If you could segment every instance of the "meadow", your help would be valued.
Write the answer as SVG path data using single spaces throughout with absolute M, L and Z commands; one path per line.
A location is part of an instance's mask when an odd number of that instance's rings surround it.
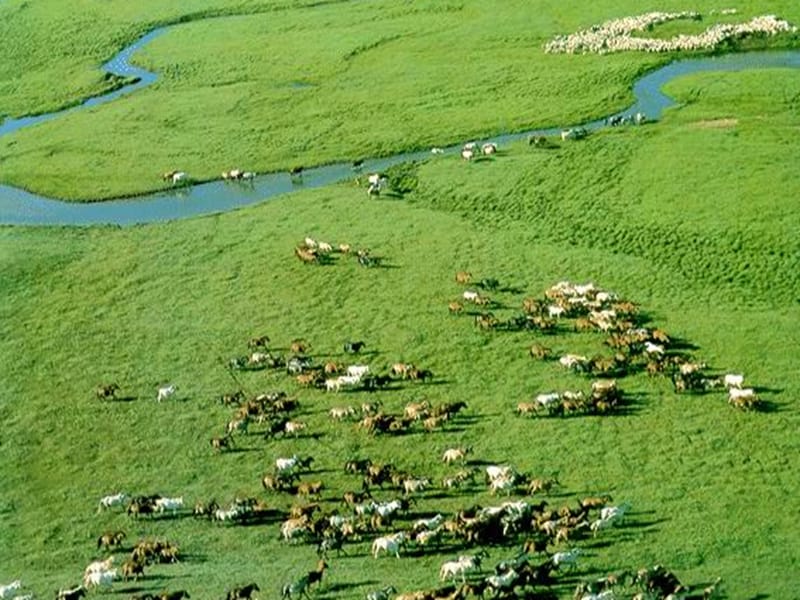
M 182 3 L 180 14 L 155 2 L 136 3 L 135 7 L 91 4 L 84 12 L 46 3 L 22 8 L 12 1 L 0 7 L 7 47 L 0 46 L 0 64 L 14 72 L 0 78 L 14 83 L 5 94 L 0 86 L 0 114 L 33 113 L 70 103 L 113 84 L 103 78 L 97 67 L 123 46 L 154 26 L 186 20 L 142 49 L 134 58 L 135 63 L 159 73 L 159 82 L 124 101 L 84 111 L 0 139 L 0 181 L 48 195 L 73 200 L 93 200 L 142 193 L 163 186 L 160 174 L 178 168 L 199 180 L 218 179 L 223 169 L 238 168 L 260 172 L 384 155 L 503 132 L 574 124 L 624 108 L 631 101 L 630 84 L 637 75 L 673 58 L 667 55 L 564 56 L 543 54 L 542 47 L 551 37 L 643 9 L 637 2 L 615 3 L 613 14 L 602 5 L 559 7 L 516 0 L 471 4 L 430 1 L 399 5 L 378 0 L 358 3 L 333 3 L 304 8 L 302 3 Z M 40 33 L 84 49 L 86 56 L 52 51 L 38 61 L 28 45 L 49 46 L 28 34 L 35 22 Z M 772 11 L 793 22 L 800 21 L 799 9 L 791 2 L 755 3 L 740 11 L 740 19 Z M 706 24 L 730 20 L 728 16 L 709 14 L 714 5 L 670 1 L 658 7 L 662 10 L 703 10 Z M 796 45 L 796 33 L 771 40 L 752 40 L 749 45 Z M 469 62 L 469 69 L 451 69 L 453 63 Z
M 0 417 L 5 427 L 0 450 L 0 583 L 19 578 L 38 598 L 77 583 L 102 531 L 122 528 L 130 545 L 143 536 L 164 536 L 181 546 L 180 564 L 152 566 L 143 580 L 116 584 L 110 598 L 183 587 L 195 598 L 220 598 L 235 584 L 257 581 L 263 598 L 278 597 L 280 585 L 315 566 L 313 545 L 279 542 L 277 522 L 243 527 L 181 517 L 137 520 L 115 511 L 96 513 L 98 498 L 116 491 L 184 496 L 188 503 L 253 495 L 283 512 L 293 499 L 264 492 L 259 481 L 278 456 L 314 455 L 314 478 L 325 481 L 324 508 L 342 508 L 339 497 L 359 482 L 341 470 L 345 459 L 364 455 L 431 478 L 436 488 L 417 497 L 416 515 L 500 502 L 480 483 L 460 494 L 447 495 L 437 485 L 448 472 L 440 457 L 446 447 L 471 444 L 475 461 L 509 463 L 536 476 L 556 476 L 561 484 L 546 498 L 557 506 L 603 492 L 634 507 L 624 525 L 574 544 L 584 550 L 577 573 L 557 576 L 556 597 L 570 598 L 577 580 L 663 563 L 689 585 L 706 585 L 721 575 L 729 598 L 790 598 L 796 595 L 800 539 L 793 499 L 798 491 L 798 348 L 800 225 L 796 211 L 800 76 L 792 70 L 697 75 L 674 81 L 667 91 L 682 103 L 656 124 L 607 130 L 581 141 L 540 149 L 521 143 L 502 148 L 493 159 L 469 162 L 443 156 L 406 167 L 407 194 L 370 199 L 352 182 L 291 195 L 224 215 L 130 228 L 0 228 Z M 198 176 L 218 171 L 216 159 L 267 168 L 358 156 L 365 146 L 375 154 L 597 114 L 625 105 L 630 78 L 665 57 L 543 57 L 539 48 L 549 31 L 575 29 L 610 16 L 600 6 L 562 15 L 543 2 L 538 30 L 515 16 L 511 2 L 462 7 L 458 23 L 472 23 L 471 41 L 496 37 L 494 52 L 488 53 L 462 78 L 439 59 L 407 79 L 422 87 L 437 79 L 446 99 L 427 98 L 428 110 L 402 100 L 412 95 L 379 45 L 361 53 L 338 95 L 293 105 L 293 110 L 319 109 L 298 122 L 287 109 L 266 108 L 280 93 L 259 84 L 260 64 L 235 53 L 255 51 L 259 20 L 232 19 L 242 45 L 221 51 L 224 34 L 208 22 L 191 23 L 146 50 L 146 63 L 164 73 L 164 82 L 136 97 L 0 140 L 0 178 L 60 196 L 92 198 L 150 189 L 148 173 L 192 152 Z M 629 404 L 620 415 L 521 419 L 513 408 L 538 392 L 588 387 L 590 380 L 528 357 L 529 344 L 540 341 L 562 352 L 600 352 L 603 335 L 572 333 L 565 324 L 556 335 L 477 330 L 469 316 L 448 314 L 447 304 L 463 291 L 453 277 L 459 269 L 500 280 L 498 318 L 518 313 L 523 296 L 537 296 L 559 280 L 593 282 L 641 305 L 653 323 L 685 342 L 717 372 L 743 372 L 768 403 L 765 412 L 737 412 L 722 393 L 676 395 L 669 380 L 640 374 L 620 380 Z M 261 333 L 283 354 L 294 337 L 308 339 L 315 359 L 348 361 L 341 344 L 351 338 L 368 342 L 364 360 L 377 372 L 402 359 L 433 370 L 432 383 L 401 383 L 389 391 L 328 393 L 301 388 L 281 370 L 237 374 L 247 393 L 283 389 L 297 399 L 312 436 L 267 440 L 255 433 L 236 437 L 237 452 L 214 454 L 208 442 L 232 415 L 216 398 L 237 388 L 224 364 Z M 330 569 L 314 598 L 356 598 L 386 584 L 405 591 L 436 586 L 439 565 L 464 550 L 447 544 L 436 553 L 372 559 L 368 539 L 329 559 Z M 437 20 L 375 2 L 310 9 L 293 31 L 291 10 L 275 12 L 288 36 L 307 36 L 309 52 L 321 52 L 323 26 L 347 53 L 375 10 L 400 13 L 368 32 L 377 39 L 415 29 L 445 46 L 466 33 L 447 28 L 447 11 Z M 465 412 L 438 432 L 374 436 L 328 418 L 330 407 L 377 399 L 395 413 L 410 401 L 467 402 Z M 384 258 L 385 268 L 364 268 L 345 255 L 328 265 L 302 265 L 291 252 L 305 236 L 367 248 Z M 202 115 L 216 92 L 200 82 L 215 80 L 238 64 L 240 113 Z M 115 27 L 80 67 L 111 50 L 124 27 L 139 31 L 150 21 L 119 10 Z M 30 80 L 30 97 L 8 112 L 31 110 L 61 101 Z M 108 167 L 102 183 L 73 171 L 89 154 Z M 128 401 L 100 402 L 93 395 L 97 384 L 115 381 Z M 127 110 L 131 130 L 86 130 Z M 156 388 L 167 381 L 179 385 L 178 399 L 155 403 Z M 534 74 L 512 77 L 525 59 L 552 96 L 535 94 Z M 273 56 L 283 83 L 293 81 L 290 54 Z M 517 547 L 492 547 L 489 564 L 515 555 Z M 258 116 L 280 112 L 251 137 L 234 123 L 258 130 Z M 496 32 L 464 17 L 493 14 Z M 307 58 L 325 80 L 336 65 Z M 417 33 L 395 50 L 429 55 L 414 45 Z M 99 88 L 96 81 L 68 91 L 71 98 Z M 34 165 L 48 151 L 50 179 Z M 195 66 L 171 77 L 168 63 Z M 120 162 L 129 143 L 138 164 Z M 350 22 L 354 39 L 332 33 Z M 167 129 L 170 110 L 184 126 Z M 220 3 L 219 10 L 263 5 Z M 662 9 L 698 8 L 681 2 Z M 24 10 L 10 1 L 0 11 Z

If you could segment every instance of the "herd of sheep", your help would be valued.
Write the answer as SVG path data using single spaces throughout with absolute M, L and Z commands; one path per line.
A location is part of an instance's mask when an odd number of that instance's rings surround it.
M 720 23 L 713 25 L 701 33 L 694 35 L 683 34 L 667 39 L 634 36 L 633 32 L 649 30 L 658 24 L 681 19 L 701 20 L 700 13 L 686 11 L 673 13 L 656 12 L 610 20 L 572 34 L 557 36 L 545 45 L 545 53 L 592 53 L 603 54 L 626 51 L 664 52 L 685 51 L 712 50 L 724 42 L 758 34 L 772 36 L 780 33 L 795 32 L 796 28 L 788 22 L 773 15 L 765 15 L 757 16 L 746 22 L 734 24 Z

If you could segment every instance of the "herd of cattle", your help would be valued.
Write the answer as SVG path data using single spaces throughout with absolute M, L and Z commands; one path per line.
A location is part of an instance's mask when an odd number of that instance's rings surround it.
M 448 555 L 439 568 L 439 587 L 398 593 L 394 584 L 367 592 L 367 600 L 462 600 L 470 598 L 556 597 L 575 584 L 576 600 L 720 598 L 719 581 L 703 590 L 692 591 L 661 565 L 582 581 L 574 579 L 583 555 L 598 550 L 593 539 L 623 525 L 632 517 L 630 502 L 614 504 L 609 496 L 588 496 L 567 502 L 550 492 L 561 484 L 553 477 L 522 472 L 512 465 L 474 456 L 473 447 L 456 445 L 437 454 L 447 473 L 442 477 L 362 457 L 349 460 L 341 466 L 345 488 L 312 476 L 316 459 L 307 453 L 275 457 L 272 469 L 260 477 L 260 492 L 221 503 L 214 499 L 189 502 L 182 496 L 115 493 L 99 499 L 98 513 L 122 508 L 134 524 L 189 515 L 225 526 L 252 525 L 275 526 L 282 543 L 314 547 L 318 566 L 280 586 L 281 598 L 307 597 L 334 560 L 363 553 L 375 560 L 386 554 L 403 561 L 406 556 Z M 540 335 L 569 331 L 602 332 L 613 354 L 590 357 L 569 353 L 559 356 L 539 341 L 530 347 L 530 356 L 594 378 L 589 391 L 547 391 L 517 405 L 519 415 L 556 416 L 609 413 L 626 404 L 616 379 L 642 371 L 671 375 L 676 388 L 697 391 L 728 386 L 734 406 L 757 408 L 758 398 L 742 387 L 743 377 L 732 373 L 719 378 L 702 375 L 703 366 L 681 353 L 663 330 L 642 326 L 639 307 L 591 284 L 558 283 L 547 290 L 542 298 L 525 298 L 521 313 L 502 322 L 486 310 L 499 305 L 489 295 L 500 291 L 499 282 L 491 277 L 474 281 L 470 273 L 460 271 L 455 280 L 466 288 L 450 312 L 464 314 L 468 305 L 476 306 L 476 323 L 483 329 L 528 329 Z M 234 440 L 257 434 L 268 440 L 301 439 L 318 435 L 301 416 L 299 400 L 283 391 L 248 394 L 239 380 L 248 371 L 268 369 L 293 379 L 300 394 L 316 395 L 313 404 L 357 393 L 423 385 L 433 377 L 432 371 L 399 361 L 382 373 L 368 362 L 365 341 L 345 341 L 341 354 L 354 360 L 314 360 L 308 340 L 293 339 L 285 356 L 272 348 L 269 336 L 261 335 L 248 340 L 249 354 L 225 364 L 238 389 L 219 396 L 219 401 L 235 411 L 211 441 L 214 454 L 235 448 Z M 115 554 L 88 564 L 79 585 L 58 590 L 57 600 L 75 600 L 91 590 L 113 588 L 118 582 L 146 578 L 145 569 L 154 564 L 171 564 L 184 559 L 176 543 L 162 539 L 143 539 L 124 551 L 126 531 L 107 531 L 97 539 L 97 550 L 128 553 L 117 567 Z M 465 401 L 437 403 L 424 398 L 409 403 L 395 415 L 374 400 L 325 407 L 331 421 L 371 435 L 409 433 L 416 427 L 429 432 L 443 427 L 468 408 Z M 256 582 L 230 589 L 225 600 L 243 600 L 261 590 Z M 134 596 L 134 600 L 182 600 L 186 590 Z M 113 382 L 95 390 L 98 400 L 113 401 L 121 389 Z M 159 387 L 153 399 L 166 402 L 178 392 L 175 383 Z M 469 503 L 454 511 L 452 504 L 484 494 L 489 505 Z M 26 600 L 0 588 L 0 600 Z M 303 245 L 318 248 L 325 243 L 307 238 Z M 489 568 L 489 552 L 504 558 Z
M 557 362 L 560 366 L 578 374 L 602 378 L 592 383 L 590 392 L 570 391 L 537 393 L 531 401 L 520 402 L 516 409 L 520 415 L 552 415 L 601 414 L 623 405 L 623 396 L 614 379 L 641 372 L 670 378 L 676 392 L 703 393 L 727 389 L 730 406 L 744 410 L 756 410 L 766 407 L 753 387 L 744 387 L 744 375 L 736 373 L 712 375 L 704 371 L 708 366 L 681 349 L 681 345 L 662 329 L 645 326 L 639 306 L 593 284 L 576 284 L 566 281 L 559 282 L 545 291 L 541 298 L 527 297 L 522 300 L 520 312 L 502 320 L 486 309 L 499 304 L 485 293 L 486 289 L 499 287 L 498 281 L 483 279 L 473 282 L 471 273 L 462 271 L 456 274 L 456 283 L 474 288 L 464 290 L 459 300 L 451 301 L 448 307 L 451 314 L 466 314 L 465 304 L 476 306 L 472 313 L 477 327 L 482 330 L 526 330 L 547 335 L 571 332 L 604 334 L 604 342 L 611 352 L 590 356 L 567 353 L 556 356 L 552 349 L 540 342 L 532 343 L 529 352 L 534 359 Z
M 572 34 L 557 36 L 545 45 L 545 53 L 595 53 L 602 54 L 625 51 L 666 52 L 712 50 L 724 42 L 754 35 L 774 35 L 786 32 L 794 32 L 798 30 L 788 22 L 773 15 L 763 15 L 754 17 L 748 22 L 735 24 L 721 23 L 713 25 L 701 33 L 694 35 L 682 34 L 669 39 L 632 36 L 634 32 L 651 30 L 654 26 L 670 21 L 682 19 L 701 20 L 700 13 L 689 11 L 682 11 L 677 13 L 656 12 L 610 20 Z

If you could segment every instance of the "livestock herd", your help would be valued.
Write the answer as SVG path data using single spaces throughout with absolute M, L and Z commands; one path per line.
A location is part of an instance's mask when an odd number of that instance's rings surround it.
M 278 538 L 285 544 L 306 544 L 315 549 L 317 568 L 281 585 L 281 598 L 306 597 L 336 560 L 366 555 L 374 560 L 387 555 L 403 561 L 407 556 L 448 555 L 439 568 L 440 587 L 397 593 L 398 582 L 368 592 L 367 598 L 406 600 L 462 600 L 470 597 L 501 598 L 553 593 L 575 584 L 577 600 L 711 598 L 721 594 L 717 582 L 706 589 L 692 591 L 661 565 L 584 580 L 574 579 L 583 555 L 597 551 L 594 539 L 624 525 L 632 517 L 630 502 L 613 504 L 610 495 L 587 496 L 565 504 L 558 480 L 547 474 L 522 472 L 510 464 L 475 456 L 472 446 L 453 446 L 437 452 L 448 473 L 441 477 L 364 457 L 351 458 L 341 467 L 347 481 L 344 488 L 312 476 L 316 457 L 299 453 L 275 457 L 272 470 L 261 475 L 260 492 L 219 503 L 216 499 L 189 501 L 182 496 L 112 493 L 99 499 L 96 512 L 124 509 L 133 524 L 188 515 L 222 525 L 276 526 Z M 454 277 L 462 295 L 448 307 L 454 315 L 464 315 L 472 305 L 476 324 L 481 331 L 529 331 L 536 338 L 528 350 L 532 358 L 592 379 L 588 390 L 542 390 L 515 407 L 519 416 L 558 417 L 605 414 L 626 408 L 626 398 L 617 381 L 639 372 L 670 377 L 677 392 L 703 392 L 728 388 L 731 405 L 744 409 L 760 408 L 760 400 L 741 374 L 712 375 L 664 330 L 647 326 L 639 306 L 595 285 L 561 282 L 547 289 L 541 297 L 523 297 L 517 314 L 501 320 L 488 310 L 507 310 L 497 295 L 520 293 L 503 287 L 495 277 L 476 278 L 463 270 Z M 440 431 L 469 408 L 466 401 L 436 403 L 428 398 L 410 401 L 397 413 L 383 408 L 388 391 L 427 384 L 433 377 L 431 370 L 400 361 L 382 369 L 366 359 L 369 342 L 346 339 L 339 354 L 354 360 L 313 359 L 308 340 L 292 339 L 286 356 L 273 347 L 271 337 L 261 334 L 247 341 L 248 354 L 223 363 L 238 389 L 219 395 L 219 403 L 235 410 L 210 442 L 215 455 L 237 447 L 234 441 L 259 435 L 270 444 L 288 438 L 298 441 L 324 434 L 300 419 L 302 408 L 358 392 L 383 391 L 378 401 L 330 405 L 322 409 L 336 428 L 374 436 Z M 140 539 L 118 567 L 114 554 L 87 565 L 80 585 L 61 589 L 56 600 L 75 600 L 90 590 L 114 588 L 121 581 L 147 579 L 145 569 L 154 564 L 173 564 L 185 558 L 176 543 L 163 539 Z M 282 390 L 248 394 L 239 379 L 248 372 L 267 370 L 287 377 L 287 382 L 309 398 L 308 404 Z M 595 335 L 611 352 L 592 356 L 554 351 L 542 342 L 574 335 Z M 126 531 L 106 531 L 97 538 L 97 549 L 112 553 L 125 551 Z M 117 398 L 122 386 L 110 382 L 95 389 L 98 401 L 111 402 Z M 226 600 L 239 600 L 261 591 L 256 582 L 228 590 Z M 180 600 L 189 593 L 183 590 L 136 596 L 137 600 Z M 159 386 L 153 399 L 166 402 L 178 392 L 177 383 Z M 453 501 L 485 495 L 490 505 L 470 503 L 452 511 Z M 333 245 L 306 237 L 302 246 L 333 251 Z M 486 569 L 490 552 L 504 559 Z
M 697 12 L 683 11 L 675 13 L 655 12 L 609 20 L 599 25 L 568 35 L 557 36 L 545 45 L 545 53 L 592 53 L 603 54 L 626 51 L 664 52 L 712 50 L 727 41 L 755 35 L 776 35 L 780 33 L 794 32 L 798 29 L 786 21 L 773 15 L 763 15 L 754 17 L 747 22 L 734 24 L 720 23 L 711 26 L 701 33 L 694 35 L 682 34 L 669 39 L 633 36 L 634 32 L 648 31 L 657 25 L 671 21 L 685 19 L 699 20 L 703 17 Z
M 539 392 L 529 401 L 522 401 L 517 406 L 518 415 L 551 415 L 603 414 L 624 406 L 624 396 L 615 379 L 642 372 L 669 378 L 676 393 L 705 393 L 726 389 L 730 405 L 740 410 L 759 410 L 767 407 L 754 387 L 744 387 L 744 376 L 739 373 L 711 374 L 706 371 L 707 366 L 685 350 L 686 344 L 674 339 L 661 329 L 647 326 L 640 307 L 592 284 L 574 284 L 565 280 L 548 288 L 541 297 L 525 297 L 521 303 L 521 310 L 503 321 L 485 309 L 503 305 L 483 293 L 489 282 L 495 290 L 500 285 L 495 279 L 482 279 L 474 283 L 474 289 L 464 289 L 460 299 L 449 303 L 448 308 L 451 314 L 465 314 L 464 301 L 475 305 L 474 318 L 477 328 L 487 331 L 528 330 L 540 337 L 530 346 L 529 353 L 536 360 L 555 361 L 562 367 L 577 374 L 601 378 L 593 382 L 588 393 L 573 390 Z M 590 356 L 565 352 L 557 357 L 551 348 L 542 343 L 545 337 L 572 332 L 602 334 L 609 353 Z M 455 282 L 462 286 L 472 286 L 472 273 L 462 271 L 455 274 Z
M 574 574 L 586 549 L 578 546 L 625 524 L 631 515 L 631 503 L 612 504 L 610 495 L 593 496 L 552 504 L 558 479 L 541 474 L 524 473 L 512 465 L 475 457 L 471 446 L 454 446 L 439 453 L 441 462 L 452 471 L 441 478 L 362 457 L 346 461 L 342 468 L 353 484 L 338 490 L 323 480 L 308 478 L 316 459 L 308 454 L 275 457 L 273 471 L 263 474 L 260 484 L 268 498 L 238 497 L 221 506 L 215 499 L 188 504 L 182 496 L 109 494 L 98 501 L 97 513 L 122 508 L 133 519 L 169 519 L 186 513 L 221 524 L 277 525 L 279 538 L 286 544 L 307 544 L 316 549 L 317 568 L 281 585 L 281 598 L 307 597 L 315 584 L 320 584 L 332 558 L 355 557 L 366 542 L 373 561 L 386 554 L 398 559 L 435 553 L 453 556 L 439 566 L 440 587 L 399 593 L 393 584 L 367 592 L 367 600 L 463 600 L 470 597 L 501 598 L 546 594 L 573 584 L 577 600 L 710 598 L 719 596 L 718 582 L 703 590 L 692 591 L 661 565 L 575 582 Z M 458 272 L 456 282 L 469 288 L 449 308 L 455 315 L 467 312 L 462 302 L 477 307 L 476 324 L 484 330 L 529 330 L 541 337 L 572 331 L 601 333 L 615 353 L 611 357 L 557 354 L 537 341 L 529 350 L 535 360 L 551 361 L 577 374 L 595 377 L 589 391 L 540 392 L 530 401 L 517 404 L 518 415 L 553 416 L 608 413 L 626 405 L 616 379 L 641 370 L 672 373 L 675 384 L 701 371 L 702 366 L 671 347 L 672 339 L 662 330 L 642 326 L 639 307 L 591 284 L 577 285 L 563 281 L 547 290 L 542 298 L 525 297 L 520 314 L 503 321 L 484 311 L 502 305 L 488 296 L 504 291 L 494 277 L 475 280 L 469 272 Z M 292 378 L 299 390 L 315 395 L 314 403 L 352 390 L 369 392 L 423 384 L 434 376 L 429 370 L 399 361 L 383 372 L 362 359 L 350 365 L 332 360 L 314 361 L 308 340 L 293 339 L 286 357 L 272 348 L 270 336 L 258 335 L 248 341 L 249 354 L 224 365 L 238 385 L 241 372 L 270 369 Z M 315 436 L 298 417 L 301 401 L 281 390 L 248 395 L 240 388 L 218 396 L 224 406 L 235 407 L 233 416 L 210 441 L 216 453 L 234 448 L 234 438 L 260 433 L 266 440 Z M 466 401 L 434 403 L 427 399 L 407 403 L 399 414 L 384 410 L 382 401 L 332 406 L 326 410 L 332 423 L 350 423 L 371 435 L 409 433 L 418 424 L 428 433 L 446 425 L 468 407 Z M 145 568 L 154 563 L 173 564 L 182 558 L 176 543 L 161 539 L 141 539 L 117 569 L 113 556 L 92 562 L 85 570 L 82 585 L 60 590 L 56 600 L 73 600 L 93 589 L 107 589 L 117 582 L 146 577 Z M 435 498 L 473 497 L 483 493 L 510 498 L 497 504 L 463 506 L 455 511 L 436 505 Z M 705 379 L 704 387 L 724 386 L 740 396 L 747 396 L 740 374 Z M 120 530 L 104 532 L 97 540 L 97 550 L 121 551 L 127 534 Z M 240 600 L 261 590 L 256 582 L 227 591 L 226 600 Z M 341 345 L 343 356 L 362 357 L 368 343 L 348 340 Z M 103 401 L 114 401 L 121 387 L 113 383 L 98 386 L 95 397 Z M 183 591 L 137 596 L 138 600 L 179 600 L 189 594 Z M 175 383 L 159 387 L 155 401 L 169 400 L 179 388 Z M 506 557 L 486 570 L 489 552 Z M 306 237 L 304 246 L 317 248 L 324 243 Z M 291 499 L 291 508 L 280 509 L 282 497 Z

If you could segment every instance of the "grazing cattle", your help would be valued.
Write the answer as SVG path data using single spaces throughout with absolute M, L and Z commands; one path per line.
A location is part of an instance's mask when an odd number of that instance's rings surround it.
M 233 445 L 233 441 L 230 435 L 225 436 L 221 437 L 216 436 L 211 438 L 210 442 L 213 450 L 220 452 L 226 449 L 230 449 Z
M 155 500 L 155 508 L 156 512 L 161 513 L 168 511 L 174 515 L 176 512 L 184 506 L 183 497 L 170 498 L 164 497 L 160 497 Z
M 244 586 L 234 588 L 226 593 L 226 600 L 250 600 L 250 599 L 255 591 L 260 591 L 260 587 L 255 583 L 251 583 Z
M 366 375 L 370 370 L 368 365 L 351 365 L 346 368 L 347 375 L 360 378 Z
M 415 532 L 428 531 L 432 531 L 438 528 L 444 521 L 443 515 L 439 514 L 427 519 L 419 519 L 414 522 L 411 530 Z
M 393 375 L 403 377 L 401 378 L 406 378 L 409 371 L 414 369 L 414 365 L 409 363 L 396 363 L 392 365 L 391 372 Z
M 173 592 L 163 592 L 157 596 L 157 600 L 182 600 L 185 598 L 187 599 L 191 598 L 188 592 L 184 590 L 181 590 Z
M 496 479 L 503 478 L 507 478 L 513 476 L 514 472 L 513 467 L 508 466 L 488 465 L 485 470 L 487 477 L 490 481 Z
M 144 576 L 144 563 L 131 560 L 125 560 L 121 566 L 121 572 L 123 580 L 127 581 L 130 577 L 137 581 L 140 575 Z
M 290 347 L 290 351 L 294 354 L 305 354 L 309 352 L 312 346 L 306 341 L 301 339 L 296 339 L 291 342 Z
M 9 599 L 13 596 L 15 592 L 21 589 L 22 585 L 21 580 L 15 580 L 10 583 L 0 586 L 0 600 L 5 600 Z
M 733 387 L 729 389 L 729 399 L 732 403 L 737 400 L 750 399 L 756 396 L 755 392 L 753 388 L 741 388 Z
M 577 568 L 577 560 L 582 551 L 578 547 L 567 551 L 557 552 L 551 556 L 551 561 L 555 568 L 559 568 L 563 565 L 568 567 Z
M 343 346 L 343 352 L 350 354 L 357 354 L 366 346 L 366 342 L 360 341 L 353 342 L 351 341 L 346 341 Z
M 368 176 L 367 180 L 369 185 L 367 191 L 368 195 L 380 195 L 381 191 L 388 183 L 388 179 L 385 175 L 378 173 L 373 173 Z
M 536 359 L 541 360 L 545 360 L 549 358 L 552 354 L 552 350 L 549 348 L 539 344 L 535 343 L 530 346 L 529 352 L 530 356 Z
M 472 273 L 464 271 L 458 271 L 455 276 L 455 281 L 460 284 L 468 284 L 472 278 Z
M 471 447 L 461 447 L 457 448 L 451 448 L 446 450 L 443 455 L 442 459 L 444 463 L 449 464 L 456 461 L 464 461 L 466 457 L 471 451 Z
M 562 131 L 560 135 L 562 141 L 573 140 L 577 140 L 585 138 L 588 134 L 585 128 L 572 128 Z
M 298 483 L 296 492 L 298 496 L 319 496 L 324 486 L 322 481 L 316 481 L 312 482 L 302 482 Z
M 97 587 L 104 588 L 109 588 L 116 579 L 118 579 L 118 574 L 116 569 L 108 569 L 110 570 L 94 571 L 90 571 L 84 574 L 83 586 L 87 588 Z
M 482 154 L 487 156 L 495 154 L 497 151 L 497 144 L 489 142 L 491 143 L 485 143 L 481 146 L 481 150 Z
M 334 407 L 330 409 L 329 414 L 332 419 L 337 420 L 342 420 L 346 418 L 355 416 L 356 412 L 354 408 L 349 406 L 347 407 Z
M 307 424 L 303 422 L 297 421 L 289 421 L 285 423 L 284 430 L 286 434 L 292 435 L 296 437 L 299 433 L 307 428 Z
M 558 485 L 558 480 L 554 478 L 537 478 L 530 481 L 527 490 L 530 495 L 540 492 L 548 493 L 554 486 Z
M 374 540 L 372 546 L 372 553 L 374 558 L 377 559 L 381 550 L 389 554 L 394 554 L 398 559 L 400 556 L 400 548 L 404 545 L 406 538 L 404 532 L 399 532 L 388 536 L 379 537 Z
M 451 561 L 443 563 L 440 569 L 440 579 L 444 580 L 448 578 L 454 579 L 459 574 L 462 579 L 462 583 L 466 582 L 466 573 L 474 571 L 480 570 L 482 556 L 486 556 L 486 551 L 482 551 L 475 555 L 462 555 L 455 561 Z
M 307 590 L 311 585 L 320 583 L 324 573 L 328 565 L 324 560 L 320 560 L 316 570 L 310 571 L 305 575 L 293 583 L 285 584 L 282 588 L 282 599 L 291 599 L 292 594 L 299 594 L 309 598 Z
M 471 149 L 465 149 L 467 148 L 461 150 L 461 156 L 464 160 L 469 161 L 475 156 L 475 151 Z
M 79 585 L 74 588 L 70 589 L 59 589 L 56 595 L 56 600 L 78 600 L 86 595 L 86 589 L 81 585 Z
M 600 518 L 603 520 L 615 521 L 616 522 L 621 520 L 631 507 L 630 503 L 627 502 L 617 506 L 603 507 L 600 512 Z
M 160 402 L 169 398 L 175 395 L 177 391 L 177 386 L 174 384 L 170 384 L 165 386 L 159 387 L 157 393 L 157 401 Z
M 402 484 L 405 495 L 407 495 L 424 491 L 431 483 L 429 479 L 425 478 L 412 478 L 408 479 L 403 479 Z
M 97 512 L 101 512 L 102 510 L 117 506 L 122 506 L 126 502 L 128 498 L 127 494 L 123 493 L 116 493 L 118 494 L 108 495 L 100 499 Z
M 412 368 L 406 373 L 406 378 L 412 381 L 424 381 L 434 378 L 433 372 L 428 369 L 424 369 Z
M 386 586 L 386 587 L 370 592 L 366 594 L 366 600 L 390 600 L 392 594 L 394 594 L 398 591 L 392 586 Z
M 725 374 L 723 378 L 723 383 L 726 388 L 741 388 L 743 384 L 744 380 L 744 375 L 740 374 Z
M 102 384 L 97 387 L 96 391 L 96 395 L 98 399 L 103 400 L 115 400 L 117 392 L 121 389 L 117 383 L 105 384 L 107 385 Z
M 126 533 L 122 530 L 114 532 L 107 532 L 100 536 L 97 541 L 97 548 L 110 548 L 119 546 L 126 537 Z
M 174 185 L 182 181 L 186 181 L 187 175 L 184 171 L 173 170 L 163 173 L 162 178 L 165 181 L 170 181 Z
M 492 575 L 486 578 L 486 582 L 489 587 L 493 588 L 494 592 L 494 596 L 498 596 L 503 592 L 512 588 L 515 587 L 521 576 L 513 568 L 500 575 Z
M 95 572 L 102 572 L 107 571 L 111 569 L 114 561 L 114 557 L 110 555 L 107 559 L 103 560 L 98 560 L 91 563 L 84 569 L 84 574 Z

